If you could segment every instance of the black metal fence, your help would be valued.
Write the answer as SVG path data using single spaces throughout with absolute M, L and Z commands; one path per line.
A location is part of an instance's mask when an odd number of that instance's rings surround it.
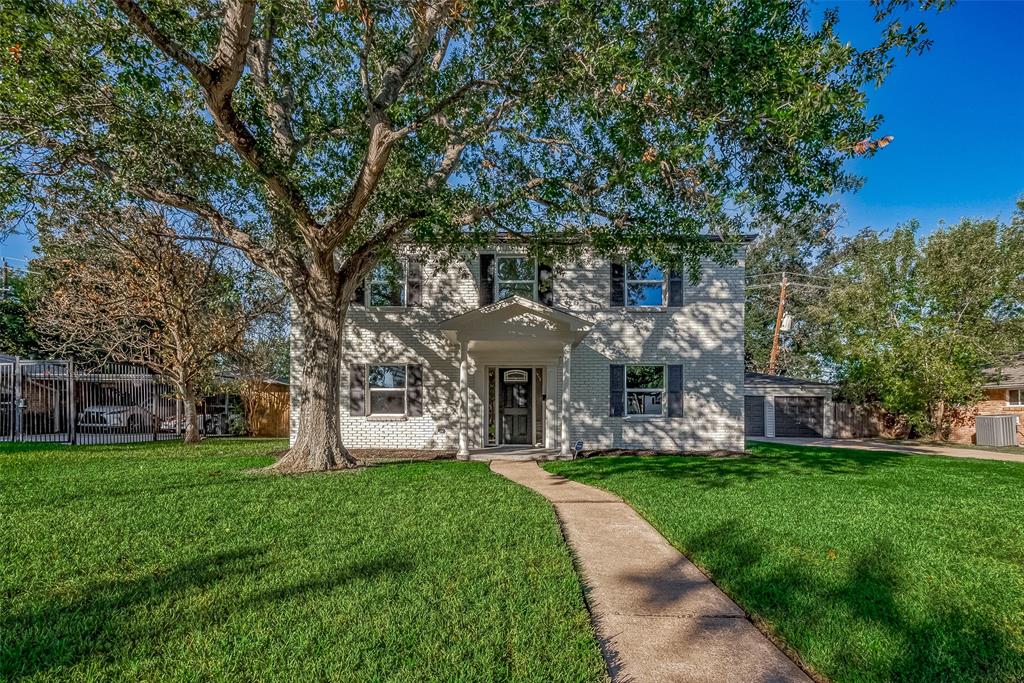
M 79 443 L 126 443 L 180 438 L 184 428 L 182 403 L 175 399 L 169 385 L 144 369 L 132 365 L 111 364 L 98 369 L 78 367 L 71 361 L 11 359 L 0 362 L 0 441 L 29 441 Z M 215 433 L 228 433 L 221 427 L 225 419 L 206 415 L 200 410 L 200 431 Z

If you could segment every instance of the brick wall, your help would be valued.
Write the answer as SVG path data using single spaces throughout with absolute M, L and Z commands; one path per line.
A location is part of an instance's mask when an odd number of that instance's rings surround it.
M 980 414 L 988 415 L 1011 414 L 1019 416 L 1018 425 L 1018 444 L 1024 444 L 1024 408 L 1018 407 L 1007 407 L 1006 402 L 1006 392 L 1002 389 L 985 389 L 983 400 L 972 406 L 957 410 L 950 420 L 952 425 L 949 440 L 958 443 L 974 443 L 976 439 L 975 417 Z
M 584 441 L 587 448 L 619 447 L 707 450 L 743 448 L 743 258 L 735 265 L 721 267 L 709 262 L 698 285 L 686 284 L 683 307 L 635 310 L 609 307 L 610 265 L 602 261 L 556 268 L 555 293 L 556 305 L 595 323 L 593 330 L 573 352 L 570 439 Z M 478 307 L 479 260 L 474 256 L 442 267 L 423 263 L 422 307 L 386 310 L 351 306 L 343 337 L 345 367 L 342 373 L 342 427 L 345 444 L 352 447 L 456 448 L 458 437 L 458 348 L 441 335 L 439 322 Z M 423 365 L 424 417 L 392 419 L 348 415 L 348 366 L 353 363 L 393 364 L 416 363 Z M 637 362 L 684 365 L 684 413 L 683 417 L 609 418 L 609 365 Z M 562 371 L 560 354 L 532 355 L 527 351 L 501 364 L 545 367 L 549 447 L 558 447 Z M 500 359 L 470 356 L 470 448 L 482 446 L 486 387 L 485 366 L 498 363 Z M 296 325 L 293 329 L 292 376 L 297 383 L 301 376 L 301 334 Z M 293 387 L 293 405 L 298 399 L 298 387 Z M 296 412 L 293 408 L 292 433 L 294 437 Z

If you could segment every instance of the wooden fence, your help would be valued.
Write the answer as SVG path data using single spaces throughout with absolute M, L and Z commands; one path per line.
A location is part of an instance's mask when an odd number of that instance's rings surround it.
M 868 438 L 881 436 L 883 430 L 883 422 L 877 411 L 869 406 L 838 402 L 833 402 L 833 438 Z

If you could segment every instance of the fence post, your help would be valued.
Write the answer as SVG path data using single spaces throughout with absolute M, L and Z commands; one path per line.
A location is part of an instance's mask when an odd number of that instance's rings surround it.
M 160 420 L 158 414 L 157 386 L 154 380 L 154 375 L 150 371 L 149 378 L 149 386 L 151 397 L 153 420 L 152 419 L 153 440 L 154 442 L 158 440 L 158 433 Z
M 15 357 L 14 362 L 14 441 L 23 441 L 23 409 L 22 402 L 23 398 L 22 383 L 22 366 L 20 358 Z
M 69 435 L 69 443 L 73 445 L 77 443 L 77 412 L 76 389 L 75 365 L 73 360 L 67 362 L 69 402 L 70 422 L 68 429 Z

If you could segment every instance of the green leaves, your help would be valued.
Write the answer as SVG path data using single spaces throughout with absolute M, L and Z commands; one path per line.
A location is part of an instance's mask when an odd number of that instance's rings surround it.
M 814 27 L 803 1 L 675 3 L 674 1 L 519 3 L 476 0 L 441 9 L 434 24 L 424 25 L 417 2 L 372 3 L 365 14 L 353 4 L 293 1 L 258 4 L 245 71 L 229 103 L 263 161 L 256 165 L 229 135 L 216 127 L 199 83 L 108 3 L 19 0 L 0 19 L 0 45 L 21 47 L 0 61 L 0 161 L 26 179 L 3 202 L 37 204 L 41 192 L 57 183 L 64 192 L 110 192 L 122 201 L 138 201 L 140 183 L 210 206 L 272 251 L 288 247 L 303 261 L 317 248 L 310 229 L 301 233 L 274 187 L 293 186 L 321 226 L 352 209 L 359 224 L 341 246 L 343 254 L 353 253 L 368 239 L 398 221 L 432 248 L 507 226 L 533 236 L 543 249 L 573 255 L 567 244 L 607 251 L 684 252 L 687 259 L 715 254 L 700 232 L 737 233 L 758 213 L 792 211 L 858 183 L 841 169 L 854 144 L 870 136 L 879 122 L 864 117 L 864 88 L 889 70 L 891 50 L 923 45 L 923 31 L 891 24 L 871 50 L 858 51 L 834 35 L 835 12 Z M 198 61 L 212 57 L 226 16 L 218 4 L 150 0 L 140 6 L 159 31 Z M 351 204 L 370 150 L 370 116 L 381 116 L 392 131 L 403 131 L 387 156 L 366 206 Z M 380 113 L 372 106 L 398 74 L 403 84 Z M 878 7 L 879 21 L 888 21 L 910 2 Z M 481 222 L 468 232 L 457 220 L 469 211 Z
M 832 270 L 834 282 L 817 310 L 822 352 L 835 364 L 844 383 L 844 392 L 856 400 L 876 400 L 893 413 L 903 416 L 919 432 L 941 431 L 944 405 L 970 403 L 978 397 L 984 378 L 983 369 L 1024 350 L 1024 284 L 1021 276 L 1024 259 L 1024 237 L 1020 211 L 1008 225 L 997 220 L 964 220 L 954 226 L 943 227 L 926 237 L 918 237 L 916 223 L 904 226 L 887 235 L 867 231 L 846 242 Z

